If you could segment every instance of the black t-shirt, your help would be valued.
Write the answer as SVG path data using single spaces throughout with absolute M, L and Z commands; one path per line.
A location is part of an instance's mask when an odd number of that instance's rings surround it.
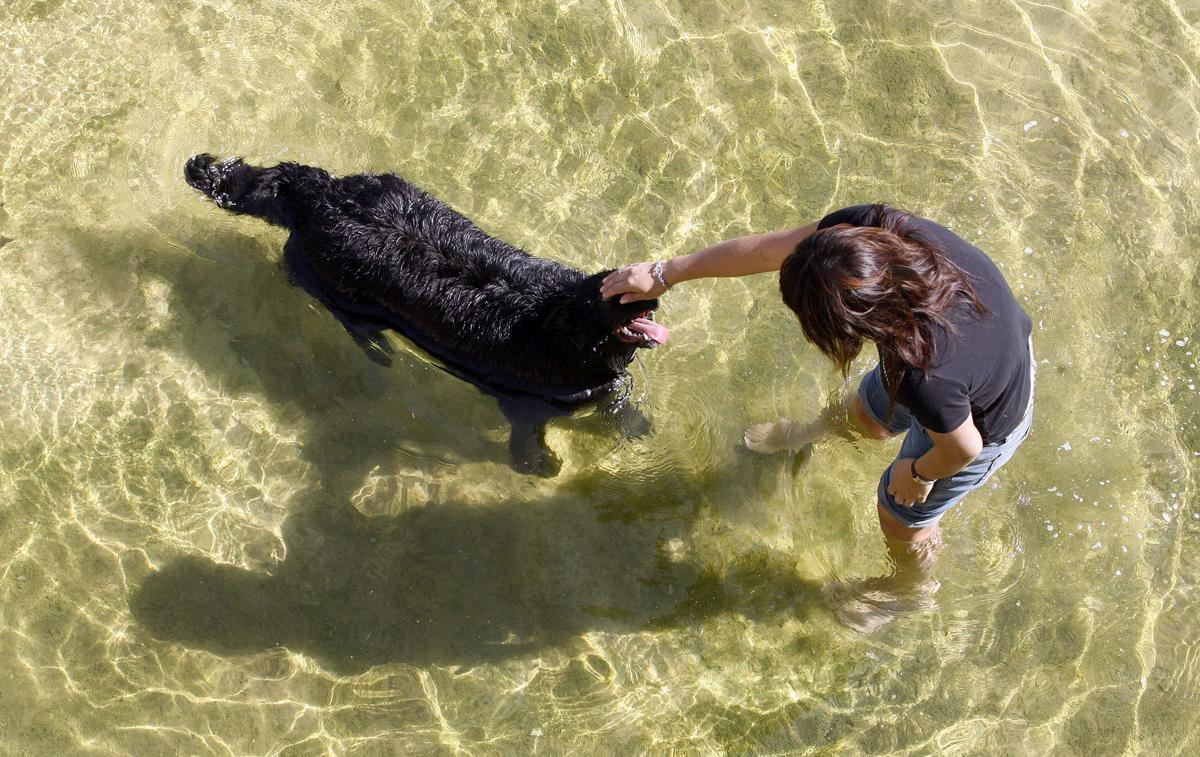
M 970 416 L 986 444 L 999 442 L 1020 425 L 1031 395 L 1029 339 L 1033 322 L 1018 304 L 1001 272 L 986 254 L 947 229 L 927 219 L 913 217 L 921 231 L 937 241 L 949 259 L 968 274 L 977 296 L 988 311 L 982 316 L 966 301 L 945 315 L 956 330 L 950 334 L 938 324 L 933 325 L 935 354 L 927 375 L 914 368 L 905 371 L 896 397 L 926 429 L 939 433 L 952 432 Z M 840 224 L 871 227 L 875 212 L 874 205 L 858 205 L 835 211 L 819 221 L 818 230 Z

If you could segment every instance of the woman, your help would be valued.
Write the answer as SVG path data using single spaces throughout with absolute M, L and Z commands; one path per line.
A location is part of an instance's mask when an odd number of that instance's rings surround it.
M 778 270 L 783 301 L 796 313 L 805 336 L 846 374 L 865 342 L 875 343 L 880 363 L 862 379 L 856 394 L 805 425 L 783 420 L 747 428 L 744 441 L 751 450 L 764 453 L 803 446 L 830 434 L 883 440 L 905 432 L 899 455 L 880 478 L 877 494 L 878 519 L 895 563 L 894 575 L 853 585 L 831 585 L 826 591 L 843 623 L 868 631 L 890 618 L 897 589 L 926 598 L 937 586 L 930 573 L 941 542 L 938 521 L 950 508 L 980 486 L 1010 459 L 1031 428 L 1034 369 L 1030 320 L 1015 299 L 1001 272 L 984 253 L 939 224 L 884 205 L 859 205 L 840 210 L 804 227 L 729 240 L 692 254 L 657 263 L 640 263 L 609 274 L 601 287 L 605 297 L 620 295 L 622 302 L 657 297 L 675 284 L 704 277 L 739 276 Z

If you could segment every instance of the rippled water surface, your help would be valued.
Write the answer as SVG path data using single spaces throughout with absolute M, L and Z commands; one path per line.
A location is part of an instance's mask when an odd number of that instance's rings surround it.
M 338 754 L 709 751 L 1194 753 L 1200 749 L 1200 577 L 1197 164 L 1200 9 L 1195 0 L 731 2 L 495 2 L 12 0 L 0 7 L 0 745 L 4 754 Z M 372 364 L 325 311 L 283 280 L 280 230 L 218 211 L 183 184 L 182 161 L 199 151 L 311 162 L 338 172 L 397 170 L 513 243 L 588 270 L 693 250 L 725 237 L 808 222 L 841 205 L 883 199 L 937 218 L 996 258 L 1033 319 L 1041 364 L 1035 433 L 1002 475 L 946 518 L 939 607 L 864 636 L 842 629 L 822 603 L 818 587 L 836 577 L 877 575 L 888 567 L 872 504 L 875 480 L 895 448 L 826 443 L 806 462 L 747 454 L 737 443 L 747 423 L 814 414 L 841 379 L 801 337 L 770 276 L 682 285 L 663 300 L 672 342 L 635 363 L 636 393 L 655 428 L 645 439 L 619 441 L 593 415 L 555 421 L 549 435 L 565 466 L 552 481 L 521 477 L 507 468 L 507 427 L 495 403 L 401 343 L 392 369 Z

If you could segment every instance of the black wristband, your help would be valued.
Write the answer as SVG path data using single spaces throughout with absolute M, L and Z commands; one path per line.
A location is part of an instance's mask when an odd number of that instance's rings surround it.
M 923 476 L 917 471 L 916 466 L 917 459 L 914 458 L 910 465 L 911 474 L 914 479 L 925 484 L 931 484 L 935 483 L 937 479 L 929 479 Z

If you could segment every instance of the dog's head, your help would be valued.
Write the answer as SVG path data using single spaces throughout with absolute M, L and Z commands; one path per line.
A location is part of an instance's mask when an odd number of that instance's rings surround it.
M 668 340 L 668 330 L 654 321 L 654 312 L 658 306 L 658 299 L 621 304 L 617 297 L 606 300 L 600 294 L 600 283 L 610 271 L 601 271 L 580 281 L 567 301 L 555 311 L 552 317 L 554 330 L 564 333 L 572 345 L 589 358 L 597 359 L 614 372 L 619 373 L 626 368 L 639 348 L 655 348 Z
M 185 166 L 185 179 L 188 184 L 211 198 L 219 207 L 231 209 L 237 200 L 251 188 L 254 170 L 238 157 L 220 161 L 210 154 L 198 154 L 189 159 Z

